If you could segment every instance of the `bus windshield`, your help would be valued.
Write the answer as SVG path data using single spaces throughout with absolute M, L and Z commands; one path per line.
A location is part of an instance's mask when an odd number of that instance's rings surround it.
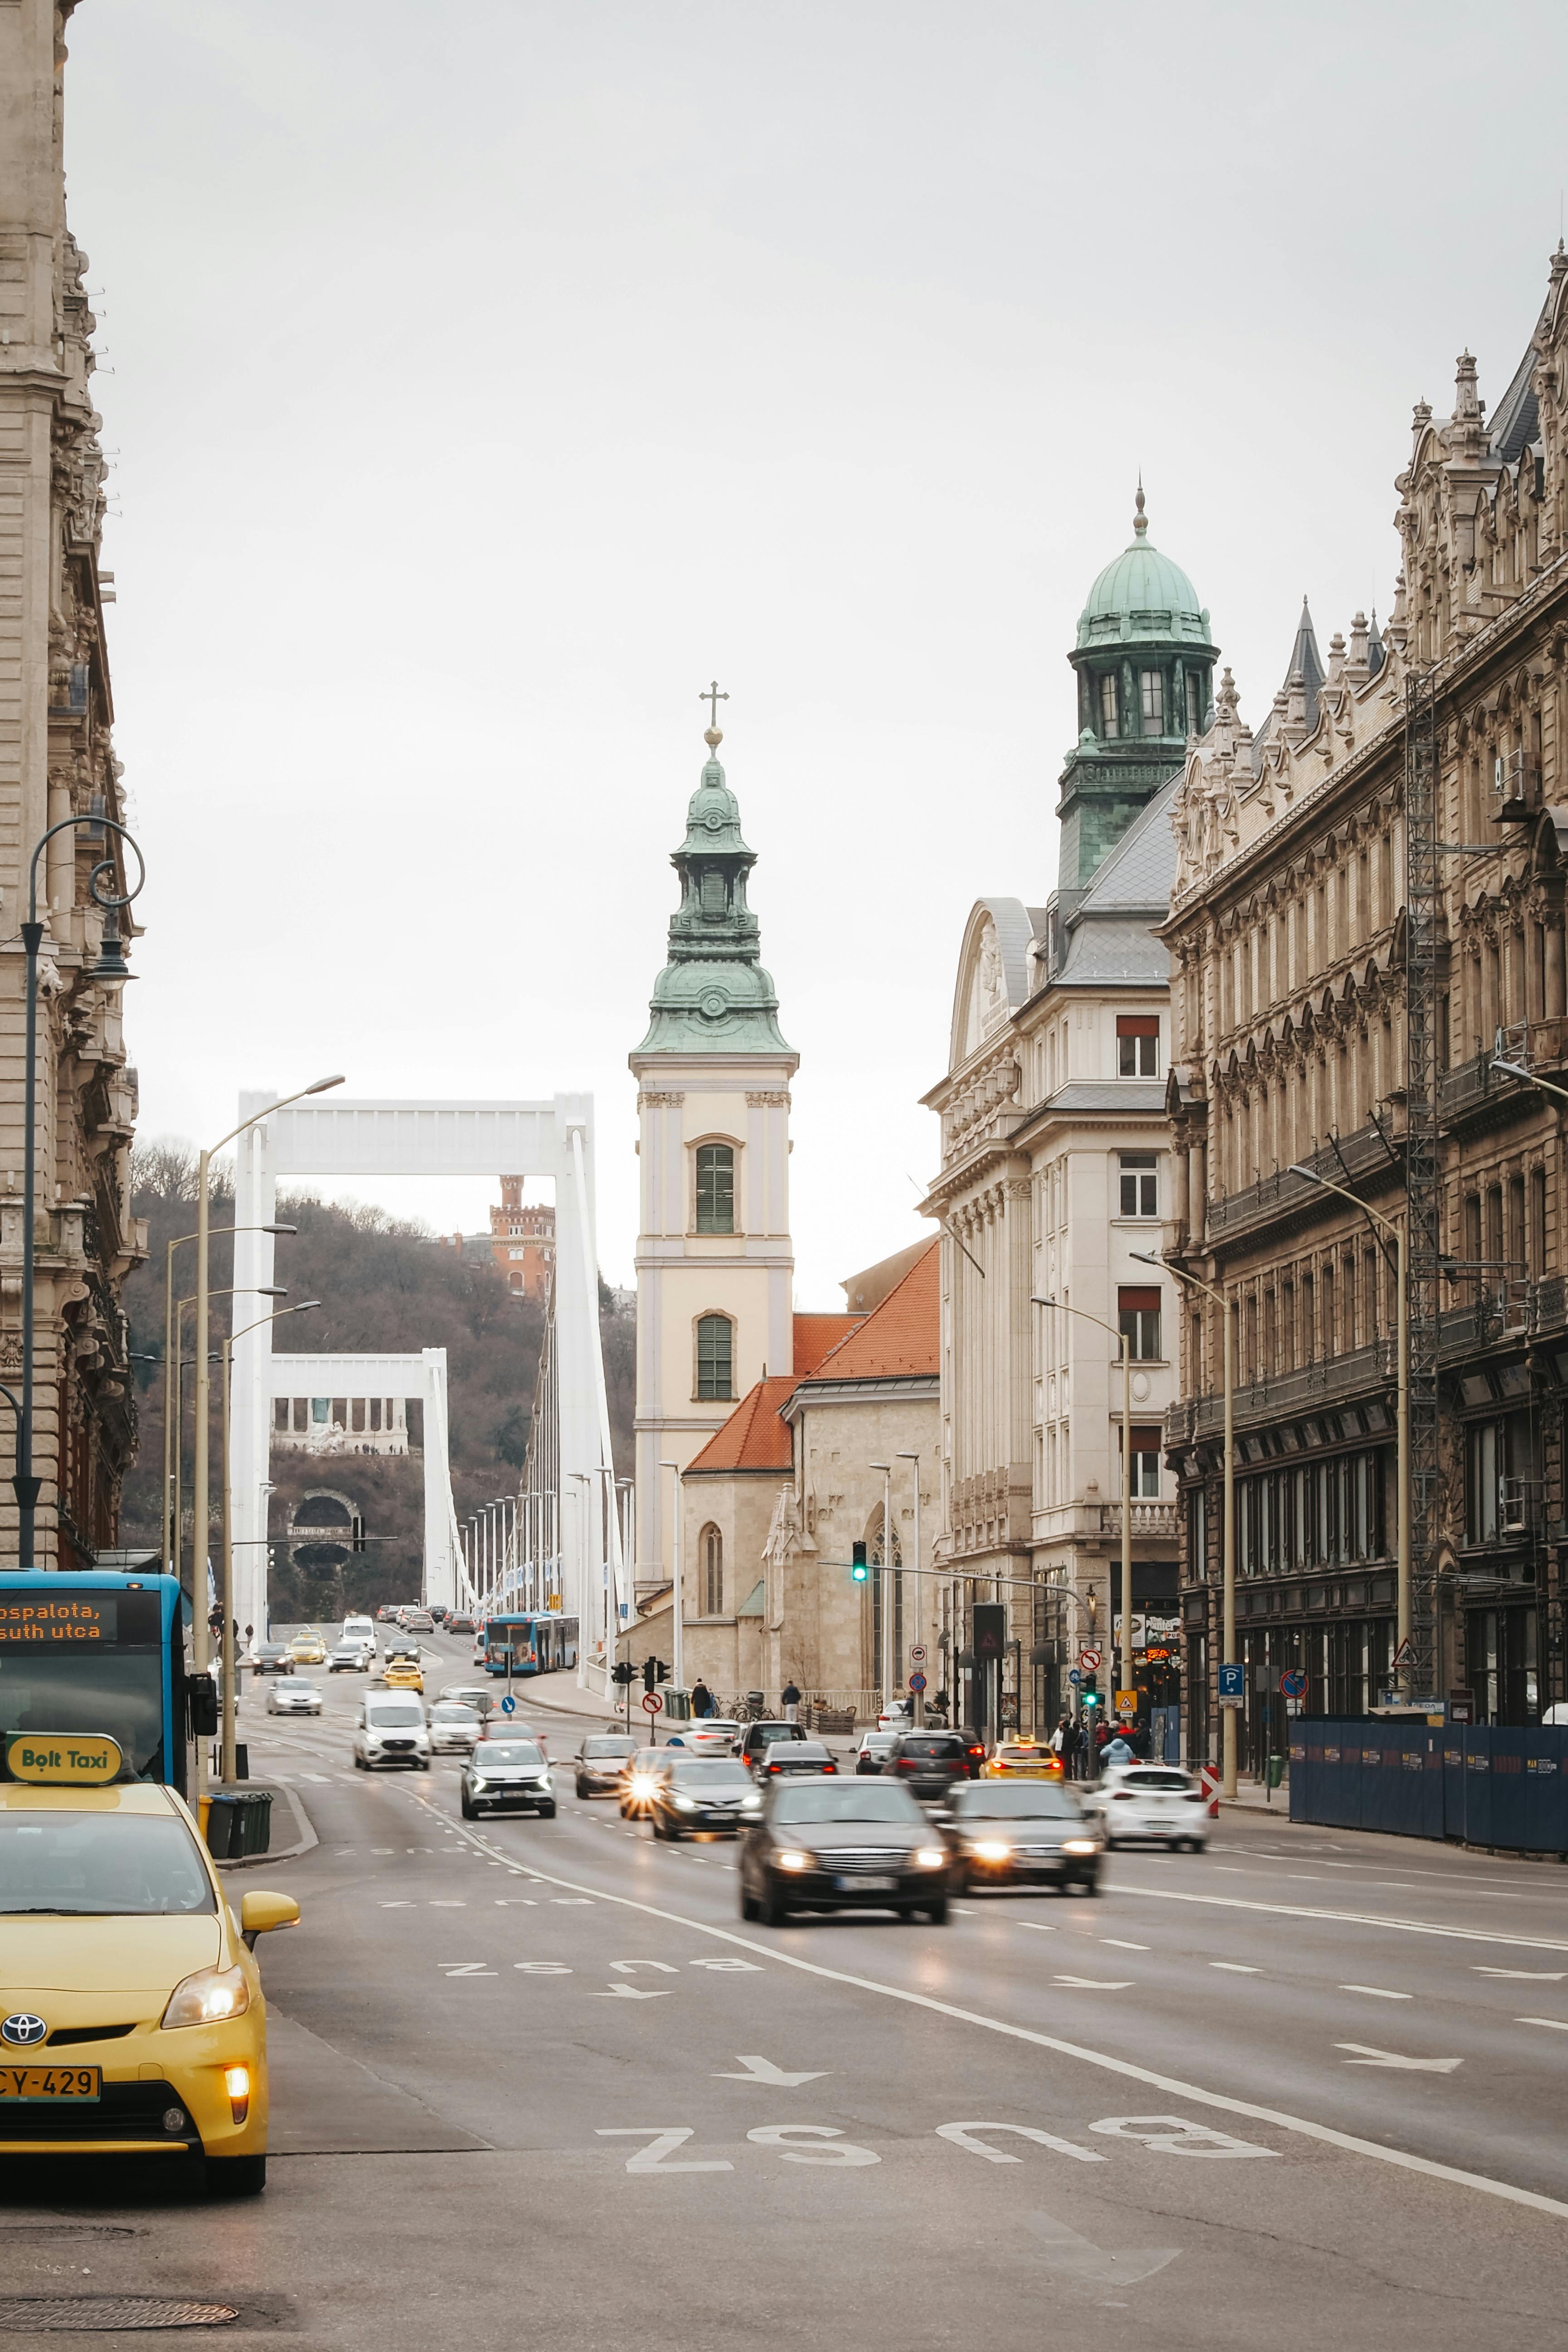
M 0 1644 L 0 1758 L 12 1733 L 107 1734 L 120 1745 L 128 1772 L 139 1778 L 165 1779 L 167 1761 L 163 1749 L 163 1679 L 160 1648 L 50 1652 L 20 1649 Z

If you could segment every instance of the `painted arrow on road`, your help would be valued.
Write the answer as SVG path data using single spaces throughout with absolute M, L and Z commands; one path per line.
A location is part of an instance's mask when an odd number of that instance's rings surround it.
M 1376 2050 L 1366 2045 L 1350 2044 L 1335 2044 L 1340 2050 L 1362 2053 L 1347 2059 L 1344 2063 L 1360 2065 L 1379 2066 L 1401 2070 L 1447 2073 L 1456 2070 L 1464 2062 L 1459 2058 L 1416 2058 Z
M 593 1993 L 590 1997 L 601 1997 L 639 2000 L 668 1997 L 673 1989 L 656 1989 L 643 1988 L 622 1982 L 608 1988 L 602 1991 Z
M 828 2070 L 792 2072 L 781 2069 L 774 2063 L 761 2055 L 738 2055 L 738 2063 L 746 2073 L 716 2072 L 713 2078 L 734 2080 L 774 2086 L 795 2087 L 814 2080 L 824 2078 Z
M 1027 2215 L 1027 2225 L 1037 2242 L 1041 2259 L 1049 2267 L 1093 2284 L 1132 2284 L 1153 2274 L 1176 2258 L 1181 2250 L 1104 2250 L 1049 2214 L 1037 2212 Z

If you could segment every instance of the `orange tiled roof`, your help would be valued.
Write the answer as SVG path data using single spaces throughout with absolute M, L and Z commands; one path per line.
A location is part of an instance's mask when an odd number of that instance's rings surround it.
M 826 1379 L 858 1379 L 903 1375 L 935 1375 L 939 1370 L 940 1320 L 940 1260 L 938 1241 L 934 1236 L 917 1262 L 873 1311 L 820 1360 L 816 1376 Z
M 809 1377 L 816 1371 L 825 1355 L 838 1345 L 866 1319 L 863 1314 L 816 1312 L 795 1312 L 793 1318 L 794 1364 L 795 1379 Z
M 767 1377 L 756 1384 L 688 1465 L 689 1474 L 746 1471 L 789 1472 L 793 1460 L 791 1433 L 778 1412 L 797 1384 L 794 1376 Z

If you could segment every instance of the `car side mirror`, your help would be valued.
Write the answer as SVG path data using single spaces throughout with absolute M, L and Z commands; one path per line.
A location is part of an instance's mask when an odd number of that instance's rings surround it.
M 254 1888 L 243 1895 L 240 1911 L 241 1937 L 253 1951 L 258 1934 L 300 1924 L 300 1909 L 295 1899 L 285 1895 Z

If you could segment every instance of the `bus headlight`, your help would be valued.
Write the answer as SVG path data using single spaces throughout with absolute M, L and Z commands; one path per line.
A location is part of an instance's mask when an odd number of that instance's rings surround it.
M 226 1970 L 205 1969 L 188 1976 L 174 1988 L 160 2023 L 163 2030 L 208 2024 L 238 2017 L 249 2008 L 249 1992 L 243 1970 L 237 1966 Z

